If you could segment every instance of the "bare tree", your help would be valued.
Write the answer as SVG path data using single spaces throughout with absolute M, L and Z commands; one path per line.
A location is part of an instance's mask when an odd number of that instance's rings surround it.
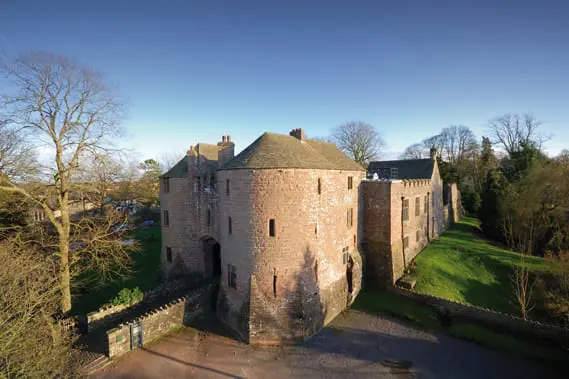
M 161 158 L 159 163 L 164 174 L 166 172 L 175 166 L 182 158 L 186 156 L 186 152 L 184 151 L 175 151 L 164 154 L 163 154 Z
M 416 143 L 407 147 L 402 154 L 401 153 L 400 159 L 420 159 L 428 157 L 428 151 L 426 152 L 424 145 L 421 143 Z
M 342 150 L 358 163 L 365 166 L 372 160 L 379 158 L 382 150 L 387 145 L 374 126 L 360 121 L 350 121 L 333 128 L 331 135 L 331 140 Z
M 1 184 L 0 189 L 19 193 L 43 209 L 57 234 L 58 240 L 55 255 L 59 265 L 59 285 L 61 292 L 61 311 L 66 312 L 71 309 L 71 265 L 76 258 L 76 254 L 70 255 L 70 248 L 72 225 L 70 203 L 70 194 L 78 188 L 76 178 L 80 167 L 88 154 L 98 155 L 112 146 L 110 140 L 119 135 L 122 130 L 119 125 L 123 107 L 111 90 L 104 84 L 102 75 L 64 57 L 41 52 L 35 52 L 22 55 L 3 68 L 16 92 L 4 94 L 2 102 L 7 113 L 10 124 L 29 134 L 31 140 L 38 141 L 44 149 L 49 149 L 54 157 L 50 169 L 49 182 L 43 182 L 38 191 L 34 192 L 10 178 L 5 178 Z M 113 260 L 120 256 L 106 255 L 104 260 L 99 258 L 98 262 L 102 265 L 114 264 Z M 49 200 L 54 200 L 55 207 L 50 206 Z
M 37 156 L 34 150 L 24 139 L 20 131 L 13 127 L 9 126 L 7 121 L 0 120 L 0 176 L 7 177 L 15 181 L 20 182 L 37 173 L 38 164 L 37 161 Z
M 90 200 L 95 203 L 102 213 L 104 213 L 104 208 L 107 203 L 107 199 L 113 189 L 122 177 L 123 164 L 118 156 L 110 152 L 103 152 L 98 154 L 89 154 L 88 159 L 89 163 L 81 168 L 80 176 L 81 188 Z
M 34 243 L 27 242 L 18 235 L 0 242 L 0 304 L 0 374 L 1 378 L 13 378 L 28 377 L 33 378 L 62 377 L 75 377 L 74 354 L 71 348 L 74 337 L 71 331 L 62 328 L 56 317 L 60 304 L 60 294 L 58 282 L 57 266 L 51 257 L 45 255 L 42 250 L 34 247 Z
M 520 115 L 516 114 L 505 114 L 489 121 L 489 130 L 494 143 L 502 146 L 507 153 L 511 155 L 514 152 L 520 151 L 523 145 L 536 147 L 540 150 L 542 146 L 549 138 L 539 133 L 539 127 L 543 124 L 535 119 L 536 118 L 529 114 Z

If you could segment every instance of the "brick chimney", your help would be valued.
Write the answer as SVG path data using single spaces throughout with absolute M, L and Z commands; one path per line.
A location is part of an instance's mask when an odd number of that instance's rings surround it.
M 298 129 L 293 129 L 289 134 L 289 135 L 294 137 L 300 140 L 300 141 L 304 141 L 305 140 L 305 136 L 304 131 L 302 128 L 296 128 Z
M 231 138 L 228 134 L 227 136 L 222 136 L 222 141 L 217 143 L 218 149 L 218 168 L 220 168 L 234 157 L 234 144 L 231 140 Z

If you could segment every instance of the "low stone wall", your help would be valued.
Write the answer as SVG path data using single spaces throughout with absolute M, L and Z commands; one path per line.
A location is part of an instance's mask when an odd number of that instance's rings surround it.
M 172 329 L 177 327 L 189 325 L 195 318 L 209 309 L 212 296 L 217 290 L 217 284 L 208 284 L 198 289 L 193 291 L 185 296 L 172 301 L 147 312 L 132 320 L 107 331 L 108 349 L 108 356 L 111 358 L 118 356 L 132 350 L 131 341 L 131 325 L 142 325 L 142 345 L 146 344 L 157 338 L 162 336 Z
M 87 325 L 87 330 L 91 332 L 105 328 L 119 319 L 129 310 L 141 302 L 137 302 L 129 305 L 120 305 L 103 307 L 96 311 L 88 313 L 86 317 Z M 189 288 L 193 283 L 188 281 L 187 279 L 181 279 L 179 280 L 175 280 L 164 283 L 153 290 L 144 293 L 142 302 L 152 302 L 162 296 L 168 296 L 168 295 L 185 288 Z
M 480 324 L 489 329 L 497 331 L 510 333 L 516 335 L 521 335 L 525 337 L 549 343 L 564 349 L 569 349 L 569 329 L 533 321 L 527 321 L 517 317 L 488 309 L 464 304 L 428 295 L 421 294 L 398 287 L 391 287 L 389 291 L 401 296 L 403 296 L 423 305 L 431 306 L 436 310 L 438 314 L 454 319 L 467 321 Z

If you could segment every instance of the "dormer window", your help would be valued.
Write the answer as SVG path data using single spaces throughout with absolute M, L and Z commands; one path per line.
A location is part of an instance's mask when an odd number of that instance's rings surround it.
M 398 168 L 391 168 L 390 171 L 390 178 L 393 179 L 398 179 Z

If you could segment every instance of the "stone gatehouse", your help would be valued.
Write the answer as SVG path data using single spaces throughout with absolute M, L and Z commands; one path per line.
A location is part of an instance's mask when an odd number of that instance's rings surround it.
M 367 282 L 374 286 L 382 286 L 395 282 L 416 254 L 450 222 L 443 198 L 443 186 L 435 159 L 400 165 L 400 161 L 371 163 L 366 177 L 366 171 L 332 144 L 306 138 L 303 129 L 295 129 L 288 135 L 265 133 L 235 157 L 231 136 L 224 136 L 217 145 L 201 143 L 191 147 L 184 158 L 161 177 L 162 245 L 162 267 L 166 276 L 193 275 L 205 278 L 219 275 L 220 285 L 217 303 L 217 316 L 248 343 L 268 344 L 304 340 L 330 321 L 353 302 L 362 286 L 362 272 L 366 272 Z M 421 170 L 406 170 L 407 165 L 421 165 Z M 456 186 L 450 195 L 458 202 Z

